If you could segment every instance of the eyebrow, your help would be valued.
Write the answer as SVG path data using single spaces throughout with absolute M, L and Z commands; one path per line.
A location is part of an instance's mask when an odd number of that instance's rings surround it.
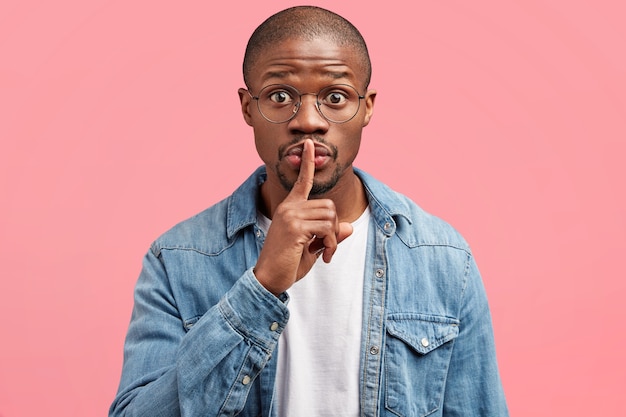
M 263 77 L 265 79 L 273 78 L 277 78 L 282 79 L 287 77 L 290 72 L 291 71 L 270 71 L 266 73 L 265 73 Z
M 333 71 L 328 71 L 324 74 L 327 75 L 328 75 L 332 78 L 337 79 L 345 78 L 349 78 L 349 73 L 345 71 L 339 71 L 341 72 Z

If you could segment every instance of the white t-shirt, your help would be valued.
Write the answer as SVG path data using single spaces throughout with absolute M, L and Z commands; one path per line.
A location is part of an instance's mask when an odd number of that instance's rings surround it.
M 359 416 L 359 367 L 361 344 L 363 286 L 364 268 L 370 212 L 369 206 L 353 224 L 353 234 L 340 243 L 330 263 L 326 265 L 320 257 L 306 276 L 297 282 L 288 290 L 290 318 L 279 340 L 276 386 L 276 396 L 279 416 L 318 416 Z M 267 233 L 271 220 L 259 214 L 259 226 Z

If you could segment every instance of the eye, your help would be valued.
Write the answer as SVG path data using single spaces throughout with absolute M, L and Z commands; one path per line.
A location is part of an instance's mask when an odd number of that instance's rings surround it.
M 338 106 L 346 103 L 349 99 L 348 93 L 338 90 L 334 90 L 336 91 L 331 91 L 325 94 L 325 95 L 322 99 L 323 103 L 327 105 Z
M 294 100 L 293 99 L 291 95 L 288 91 L 282 90 L 275 90 L 268 93 L 268 99 L 272 102 L 278 104 L 285 104 L 289 103 Z

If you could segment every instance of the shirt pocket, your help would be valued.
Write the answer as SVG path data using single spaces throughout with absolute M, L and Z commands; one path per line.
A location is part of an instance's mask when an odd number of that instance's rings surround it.
M 436 411 L 440 406 L 444 392 L 445 382 L 453 346 L 453 342 L 459 333 L 458 320 L 447 317 L 432 316 L 419 314 L 394 314 L 387 318 L 386 327 L 387 333 L 384 362 L 385 406 L 393 415 L 404 416 L 426 416 Z

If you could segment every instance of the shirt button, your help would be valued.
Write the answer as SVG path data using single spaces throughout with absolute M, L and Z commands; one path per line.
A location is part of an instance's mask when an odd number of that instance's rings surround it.
M 376 277 L 380 278 L 384 276 L 384 270 L 382 269 L 377 269 L 375 272 Z
M 379 347 L 377 346 L 372 346 L 370 349 L 370 354 L 375 355 L 377 355 L 379 352 Z
M 261 237 L 261 232 L 262 231 L 258 230 L 256 232 L 256 237 L 259 238 Z
M 429 345 L 429 341 L 426 337 L 422 338 L 420 342 L 423 347 L 428 347 Z
M 279 326 L 277 322 L 273 322 L 270 327 L 271 332 L 272 331 L 276 331 L 277 330 Z
M 391 227 L 391 223 L 387 222 L 384 225 L 384 230 L 389 230 Z
M 245 375 L 242 380 L 242 384 L 244 385 L 248 385 L 250 383 L 251 379 L 248 375 Z

